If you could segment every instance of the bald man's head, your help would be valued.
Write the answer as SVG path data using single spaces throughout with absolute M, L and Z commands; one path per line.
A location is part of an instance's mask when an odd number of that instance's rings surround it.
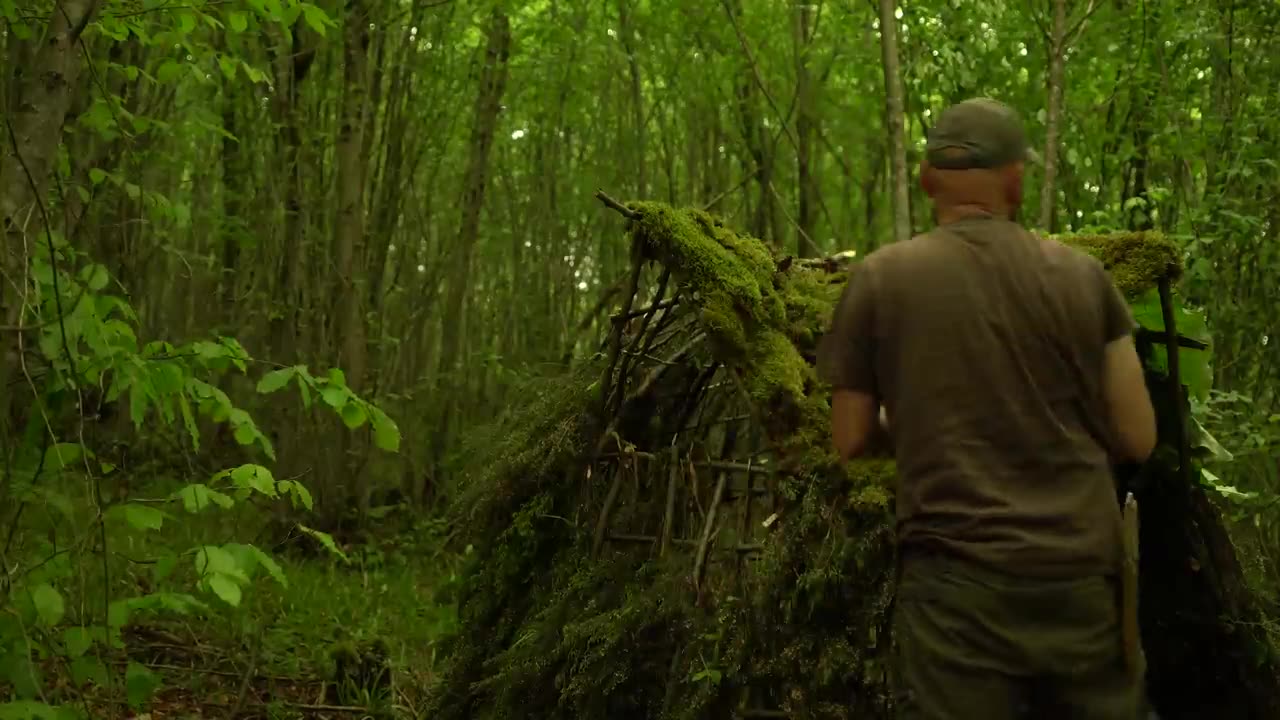
M 975 206 L 995 214 L 1014 217 L 1021 206 L 1024 164 L 1028 161 L 1038 161 L 1038 157 L 1028 144 L 1021 120 L 1008 105 L 986 98 L 976 98 L 959 103 L 944 110 L 928 137 L 921 175 L 922 185 L 934 203 L 938 214 L 943 215 L 953 208 Z

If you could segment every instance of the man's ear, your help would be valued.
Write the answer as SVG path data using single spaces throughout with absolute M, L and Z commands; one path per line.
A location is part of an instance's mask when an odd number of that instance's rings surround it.
M 1004 167 L 1001 172 L 1006 200 L 1013 208 L 1019 207 L 1023 201 L 1024 183 L 1024 164 L 1020 161 Z
M 928 197 L 934 197 L 935 184 L 932 169 L 927 162 L 922 162 L 920 172 L 920 183 L 921 187 Z

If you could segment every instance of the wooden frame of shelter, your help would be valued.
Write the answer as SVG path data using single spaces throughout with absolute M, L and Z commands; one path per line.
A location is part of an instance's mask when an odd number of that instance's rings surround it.
M 433 700 L 434 715 L 445 719 L 495 717 L 864 718 L 886 716 L 890 706 L 884 662 L 893 589 L 892 462 L 880 457 L 840 465 L 827 448 L 828 395 L 813 373 L 814 352 L 845 279 L 841 260 L 777 260 L 761 242 L 735 233 L 709 214 L 652 203 L 622 204 L 599 192 L 600 201 L 627 218 L 634 265 L 603 351 L 536 408 L 512 420 L 504 434 L 507 459 L 471 480 L 454 510 L 478 549 L 461 591 L 461 627 Z M 1172 284 L 1179 272 L 1176 250 L 1156 234 L 1131 234 L 1067 239 L 1098 255 L 1129 295 L 1157 286 L 1165 328 L 1137 334 L 1145 358 L 1164 348 L 1170 368 L 1148 376 L 1160 423 L 1161 451 L 1141 469 L 1119 469 L 1123 486 L 1137 494 L 1142 509 L 1141 616 L 1150 697 L 1163 718 L 1263 718 L 1279 706 L 1280 683 L 1265 635 L 1249 624 L 1260 616 L 1218 512 L 1196 480 L 1187 428 L 1187 398 L 1179 377 L 1179 347 L 1204 347 L 1176 333 Z

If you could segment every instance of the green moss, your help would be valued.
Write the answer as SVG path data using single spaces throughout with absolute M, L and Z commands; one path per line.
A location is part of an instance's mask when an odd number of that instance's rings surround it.
M 1139 232 L 1127 232 L 1096 235 L 1058 235 L 1055 239 L 1089 253 L 1101 261 L 1122 293 L 1132 301 L 1155 286 L 1161 278 L 1177 279 L 1181 272 L 1180 252 L 1177 247 L 1160 233 L 1152 231 Z

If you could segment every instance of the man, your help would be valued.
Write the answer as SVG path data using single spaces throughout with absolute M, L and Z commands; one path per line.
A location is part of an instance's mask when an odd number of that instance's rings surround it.
M 894 615 L 896 702 L 899 719 L 996 720 L 1025 717 L 1135 720 L 1141 685 L 1124 670 L 1117 585 L 1121 559 L 1121 519 L 1110 461 L 1144 461 L 1155 445 L 1155 418 L 1132 337 L 1135 324 L 1128 306 L 1098 261 L 1063 244 L 1031 234 L 1014 221 L 1022 199 L 1024 161 L 1032 156 L 1018 115 L 998 101 L 975 98 L 945 110 L 928 138 L 920 181 L 934 205 L 937 228 L 907 241 L 882 248 L 855 265 L 821 350 L 820 367 L 833 388 L 832 431 L 836 450 L 846 460 L 859 454 L 885 415 L 899 469 L 896 505 L 900 556 L 898 592 Z

